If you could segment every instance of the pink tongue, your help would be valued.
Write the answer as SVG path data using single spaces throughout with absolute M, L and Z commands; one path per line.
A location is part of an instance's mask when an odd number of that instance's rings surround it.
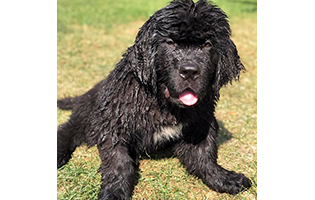
M 179 97 L 180 101 L 184 104 L 188 106 L 192 106 L 193 105 L 198 101 L 198 97 L 193 93 L 195 92 L 189 91 L 184 91 Z

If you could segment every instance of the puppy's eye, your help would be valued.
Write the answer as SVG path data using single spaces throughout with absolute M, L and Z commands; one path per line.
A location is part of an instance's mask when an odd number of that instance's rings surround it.
M 176 46 L 175 42 L 171 39 L 167 39 L 166 42 L 166 44 L 171 45 L 169 46 L 175 47 Z
M 203 46 L 203 48 L 210 48 L 212 45 L 210 41 L 206 41 Z

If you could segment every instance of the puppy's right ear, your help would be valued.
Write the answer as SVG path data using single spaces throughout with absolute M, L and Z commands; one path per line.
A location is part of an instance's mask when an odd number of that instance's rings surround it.
M 133 60 L 131 61 L 132 69 L 136 77 L 138 77 L 139 81 L 149 89 L 156 92 L 156 83 L 155 60 L 155 56 L 154 52 L 156 52 L 156 47 L 155 43 L 154 30 L 153 24 L 154 19 L 152 16 L 140 29 L 135 40 L 135 44 L 131 48 L 133 55 Z

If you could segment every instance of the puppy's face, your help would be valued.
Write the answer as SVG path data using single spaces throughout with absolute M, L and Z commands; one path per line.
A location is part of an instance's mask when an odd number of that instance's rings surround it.
M 162 39 L 157 52 L 156 65 L 156 69 L 158 81 L 161 85 L 161 89 L 165 98 L 180 107 L 189 107 L 194 106 L 201 102 L 209 90 L 214 79 L 215 67 L 213 63 L 215 55 L 211 56 L 212 52 L 211 49 L 212 45 L 210 40 L 199 40 L 194 42 L 186 41 L 177 41 L 168 37 Z
M 235 45 L 230 38 L 231 32 L 227 17 L 222 10 L 206 1 L 198 1 L 196 4 L 191 1 L 173 1 L 170 5 L 156 12 L 144 25 L 141 29 L 136 39 L 135 54 L 139 62 L 135 64 L 135 73 L 141 82 L 153 91 L 158 93 L 177 106 L 184 108 L 194 107 L 201 103 L 206 99 L 210 99 L 219 100 L 219 89 L 233 80 L 237 80 L 240 73 L 244 68 L 241 62 Z

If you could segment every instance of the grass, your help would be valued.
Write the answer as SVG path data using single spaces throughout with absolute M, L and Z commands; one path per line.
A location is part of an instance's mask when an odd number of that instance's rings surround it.
M 176 158 L 160 159 L 150 158 L 142 159 L 140 167 L 140 179 L 135 189 L 133 199 L 252 199 L 257 199 L 257 107 L 257 44 L 256 1 L 226 0 L 217 0 L 216 3 L 229 15 L 232 31 L 232 38 L 238 48 L 239 53 L 247 71 L 241 75 L 240 81 L 221 89 L 221 97 L 216 110 L 216 115 L 221 128 L 218 139 L 219 151 L 218 162 L 228 169 L 243 173 L 252 179 L 253 185 L 251 189 L 241 194 L 236 195 L 220 194 L 210 190 L 203 184 L 201 180 L 188 174 Z M 133 44 L 136 33 L 145 20 L 158 9 L 166 5 L 170 0 L 161 0 L 157 1 L 149 0 L 125 0 L 107 1 L 95 0 L 91 1 L 83 0 L 58 0 L 58 42 L 57 55 L 58 61 L 57 87 L 58 91 L 57 98 L 82 94 L 101 80 L 105 78 L 119 60 L 127 47 Z M 100 188 L 100 176 L 97 172 L 100 162 L 97 149 L 93 147 L 89 149 L 85 146 L 80 146 L 74 153 L 70 162 L 57 172 L 58 199 L 96 199 Z M 58 125 L 66 121 L 72 112 L 57 110 L 57 121 Z

